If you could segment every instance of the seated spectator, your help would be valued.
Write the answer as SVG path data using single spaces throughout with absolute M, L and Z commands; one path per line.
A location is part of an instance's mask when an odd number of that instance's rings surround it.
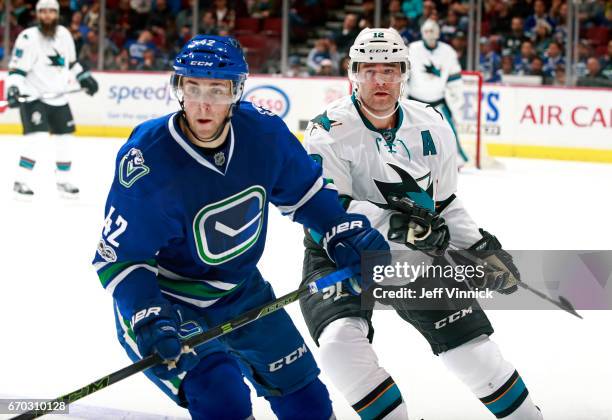
M 156 55 L 155 51 L 151 49 L 146 49 L 143 54 L 143 60 L 136 66 L 136 70 L 143 71 L 157 71 L 164 70 L 164 66 L 156 60 Z
M 143 30 L 139 35 L 137 41 L 129 43 L 126 46 L 128 50 L 130 59 L 130 66 L 135 67 L 143 61 L 144 57 L 144 52 L 148 49 L 156 50 L 155 44 L 152 42 L 153 38 L 151 31 L 147 30 Z
M 558 65 L 555 70 L 554 74 L 554 78 L 552 82 L 552 85 L 557 86 L 566 86 L 566 75 L 565 66 L 563 65 Z
M 587 73 L 587 61 L 589 57 L 593 56 L 593 49 L 586 40 L 582 40 L 578 43 L 577 50 L 577 55 L 575 65 L 575 76 L 578 78 L 585 76 Z
M 418 39 L 419 37 L 410 27 L 407 17 L 402 13 L 397 13 L 392 15 L 390 21 L 390 27 L 397 30 L 406 45 Z
M 309 77 L 308 71 L 304 67 L 301 62 L 298 56 L 293 55 L 293 56 L 288 57 L 288 66 L 287 77 Z
M 200 22 L 199 30 L 199 34 L 214 35 L 218 35 L 218 31 L 217 22 L 215 16 L 213 12 L 209 10 L 204 13 Z
M 222 30 L 223 31 L 231 32 L 234 28 L 235 24 L 235 11 L 229 8 L 227 4 L 227 0 L 215 0 L 212 9 L 216 19 L 217 25 L 221 34 Z
M 523 27 L 523 22 L 522 18 L 518 17 L 513 17 L 511 23 L 511 31 L 507 35 L 503 37 L 502 50 L 502 54 L 509 54 L 513 56 L 519 55 L 521 46 L 524 41 L 528 40 L 524 32 Z
M 612 80 L 612 40 L 610 40 L 607 45 L 607 53 L 601 57 L 600 61 L 603 75 L 605 78 Z
M 460 65 L 462 69 L 467 69 L 467 47 L 466 36 L 463 31 L 458 31 L 455 36 L 451 41 L 451 44 L 457 53 L 458 60 Z
M 402 4 L 402 10 L 404 14 L 408 18 L 410 22 L 416 25 L 419 21 L 423 13 L 423 7 L 424 5 L 422 0 L 404 0 Z M 413 27 L 414 30 L 417 30 L 421 27 L 417 25 L 417 26 Z
M 536 25 L 534 34 L 536 34 L 532 38 L 535 48 L 537 54 L 541 56 L 545 53 L 549 45 L 552 40 L 550 36 L 551 32 L 551 26 L 543 20 L 539 20 Z
M 323 38 L 317 40 L 308 55 L 307 62 L 307 66 L 311 74 L 318 74 L 321 63 L 324 59 L 331 59 L 333 68 L 337 69 L 339 61 L 339 56 L 334 42 L 328 39 Z
M 119 54 L 115 56 L 112 64 L 107 68 L 110 70 L 126 71 L 130 70 L 130 62 L 128 50 L 124 48 L 120 50 Z
M 353 13 L 348 13 L 345 17 L 343 23 L 342 29 L 338 31 L 333 34 L 333 38 L 337 46 L 339 52 L 343 54 L 347 54 L 350 47 L 359 33 L 358 20 L 358 16 Z
M 520 53 L 519 55 L 515 57 L 514 67 L 517 75 L 525 75 L 529 74 L 532 60 L 536 54 L 533 45 L 530 41 L 524 41 L 521 46 Z
M 590 57 L 587 61 L 587 70 L 586 74 L 578 79 L 577 84 L 578 86 L 601 87 L 612 87 L 612 80 L 608 79 L 603 75 L 601 71 L 601 67 L 599 61 L 596 57 Z
M 448 13 L 445 19 L 440 22 L 440 37 L 442 42 L 450 43 L 453 38 L 459 29 L 459 19 L 457 14 L 451 9 Z
M 490 39 L 484 38 L 481 41 L 481 45 L 482 51 L 480 57 L 480 69 L 483 74 L 483 78 L 485 82 L 499 82 L 501 79 L 498 72 L 501 67 L 501 59 L 495 50 L 496 48 L 496 43 Z
M 536 0 L 533 7 L 534 13 L 528 17 L 525 21 L 525 25 L 524 30 L 528 35 L 533 35 L 537 24 L 540 20 L 546 22 L 551 29 L 554 28 L 555 24 L 554 22 L 546 12 L 546 8 L 545 4 L 543 0 Z
M 428 19 L 431 19 L 436 21 L 438 20 L 437 15 L 437 10 L 435 4 L 432 0 L 423 0 L 423 12 L 418 21 L 418 28 L 420 29 L 425 21 Z
M 562 53 L 562 48 L 560 44 L 554 41 L 549 44 L 549 46 L 544 56 L 544 71 L 547 76 L 553 78 L 555 70 L 558 65 L 566 65 Z
M 542 79 L 542 84 L 548 84 L 549 81 L 545 74 L 543 70 L 543 61 L 538 55 L 534 56 L 531 62 L 529 71 L 528 75 L 533 76 L 540 76 Z
M 501 67 L 498 71 L 498 76 L 500 81 L 503 81 L 503 76 L 508 75 L 513 75 L 515 74 L 514 67 L 514 60 L 512 56 L 510 55 L 503 55 L 501 59 Z
M 274 15 L 274 4 L 273 0 L 250 0 L 247 4 L 247 11 L 250 17 L 257 18 L 266 18 L 270 17 Z
M 502 35 L 509 33 L 511 29 L 511 25 L 512 15 L 510 14 L 510 10 L 508 2 L 502 1 L 494 1 L 491 9 L 491 13 L 489 19 L 487 19 L 492 33 Z
M 333 76 L 334 74 L 334 67 L 332 61 L 329 59 L 323 59 L 320 64 L 318 72 L 315 74 L 318 76 Z
M 175 22 L 177 28 L 182 28 L 186 26 L 192 27 L 193 13 L 193 8 L 195 0 L 188 0 L 187 6 L 178 12 L 176 16 Z

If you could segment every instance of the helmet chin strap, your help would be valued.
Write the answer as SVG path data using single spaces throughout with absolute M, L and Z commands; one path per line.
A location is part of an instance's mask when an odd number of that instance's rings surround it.
M 401 89 L 400 93 L 396 101 L 396 103 L 394 109 L 389 113 L 385 115 L 378 115 L 368 108 L 368 106 L 361 100 L 359 96 L 357 98 L 358 102 L 364 111 L 374 118 L 376 119 L 383 120 L 388 118 L 394 115 L 397 111 L 400 105 L 399 103 L 400 97 L 401 99 L 403 89 Z

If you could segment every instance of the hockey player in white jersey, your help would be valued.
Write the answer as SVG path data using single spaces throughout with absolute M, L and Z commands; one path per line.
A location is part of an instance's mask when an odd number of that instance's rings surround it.
M 15 193 L 22 197 L 31 197 L 33 193 L 30 185 L 40 141 L 45 141 L 50 133 L 56 143 L 56 186 L 62 196 L 75 197 L 80 190 L 70 181 L 71 160 L 69 146 L 75 127 L 72 115 L 65 92 L 69 91 L 69 82 L 75 78 L 88 95 L 94 95 L 98 89 L 97 81 L 77 61 L 74 42 L 70 33 L 64 26 L 58 25 L 59 7 L 57 0 L 38 0 L 36 7 L 37 25 L 24 30 L 17 37 L 9 64 L 9 74 L 7 82 L 7 105 L 12 108 L 19 108 L 24 136 L 17 177 L 14 186 Z
M 495 237 L 477 226 L 456 195 L 458 176 L 455 161 L 455 138 L 444 116 L 432 106 L 406 99 L 404 93 L 409 74 L 408 49 L 394 29 L 363 29 L 350 50 L 349 76 L 354 94 L 335 101 L 321 114 L 312 120 L 306 130 L 304 144 L 311 157 L 322 165 L 324 177 L 335 185 L 347 211 L 366 215 L 373 226 L 387 237 L 392 250 L 413 250 L 412 255 L 439 255 L 448 246 L 453 249 L 490 250 L 501 260 L 496 263 L 505 274 L 485 286 L 503 293 L 515 292 L 520 276 L 510 257 Z M 322 294 L 304 299 L 300 302 L 305 321 L 314 340 L 320 348 L 321 368 L 362 419 L 407 419 L 408 411 L 399 389 L 390 374 L 380 365 L 371 344 L 373 336 L 372 310 L 363 306 L 354 284 L 341 283 Z M 488 338 L 494 329 L 476 301 L 472 301 L 472 311 L 461 312 L 466 315 L 449 323 L 440 322 L 455 313 L 447 310 L 427 310 L 393 306 L 400 317 L 415 327 L 428 341 L 433 351 L 443 362 L 497 418 L 512 420 L 542 420 L 540 410 L 534 405 L 518 372 L 501 354 L 496 344 Z M 316 232 L 308 231 L 305 237 L 303 285 L 332 271 L 336 268 L 320 245 L 322 239 Z M 429 234 L 415 237 L 407 234 L 414 222 Z
M 463 95 L 463 83 L 461 77 L 461 69 L 456 52 L 449 44 L 439 41 L 440 31 L 438 23 L 428 18 L 421 27 L 421 40 L 413 42 L 409 45 L 409 51 L 411 67 L 408 91 L 409 98 L 432 105 L 438 109 L 450 124 L 456 137 L 458 160 L 458 166 L 463 166 L 469 158 L 461 146 L 454 121 L 461 112 L 464 100 Z

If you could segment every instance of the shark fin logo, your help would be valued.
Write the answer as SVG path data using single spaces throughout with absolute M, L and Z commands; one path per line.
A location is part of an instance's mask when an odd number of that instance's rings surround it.
M 142 152 L 138 149 L 132 147 L 121 160 L 119 167 L 119 180 L 120 184 L 129 189 L 136 181 L 149 173 L 150 171 L 149 167 L 144 164 L 144 158 Z
M 332 127 L 341 125 L 342 123 L 335 120 L 330 120 L 327 114 L 327 110 L 322 114 L 318 115 L 309 121 L 313 124 L 310 132 L 318 128 L 321 128 L 328 132 L 330 131 Z
M 414 201 L 418 205 L 431 211 L 435 211 L 435 204 L 433 198 L 433 184 L 431 178 L 431 172 L 415 180 L 413 177 L 400 167 L 390 163 L 386 163 L 400 176 L 400 182 L 386 182 L 373 180 L 383 197 L 387 200 L 389 196 L 394 195 L 400 197 L 407 197 Z M 428 186 L 424 190 L 419 184 L 420 181 Z M 389 205 L 383 205 L 382 208 L 389 208 Z

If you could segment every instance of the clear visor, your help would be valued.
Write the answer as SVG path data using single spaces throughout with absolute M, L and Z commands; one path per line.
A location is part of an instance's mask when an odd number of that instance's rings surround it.
M 398 62 L 397 66 L 381 67 L 369 67 L 359 66 L 358 70 L 354 74 L 355 80 L 361 83 L 369 83 L 373 82 L 382 83 L 399 83 L 405 81 L 406 78 L 404 73 L 402 72 L 400 64 Z
M 212 104 L 232 104 L 236 99 L 231 81 L 230 83 L 209 85 L 204 86 L 190 83 L 185 83 L 177 89 L 177 93 L 184 101 L 205 103 Z

